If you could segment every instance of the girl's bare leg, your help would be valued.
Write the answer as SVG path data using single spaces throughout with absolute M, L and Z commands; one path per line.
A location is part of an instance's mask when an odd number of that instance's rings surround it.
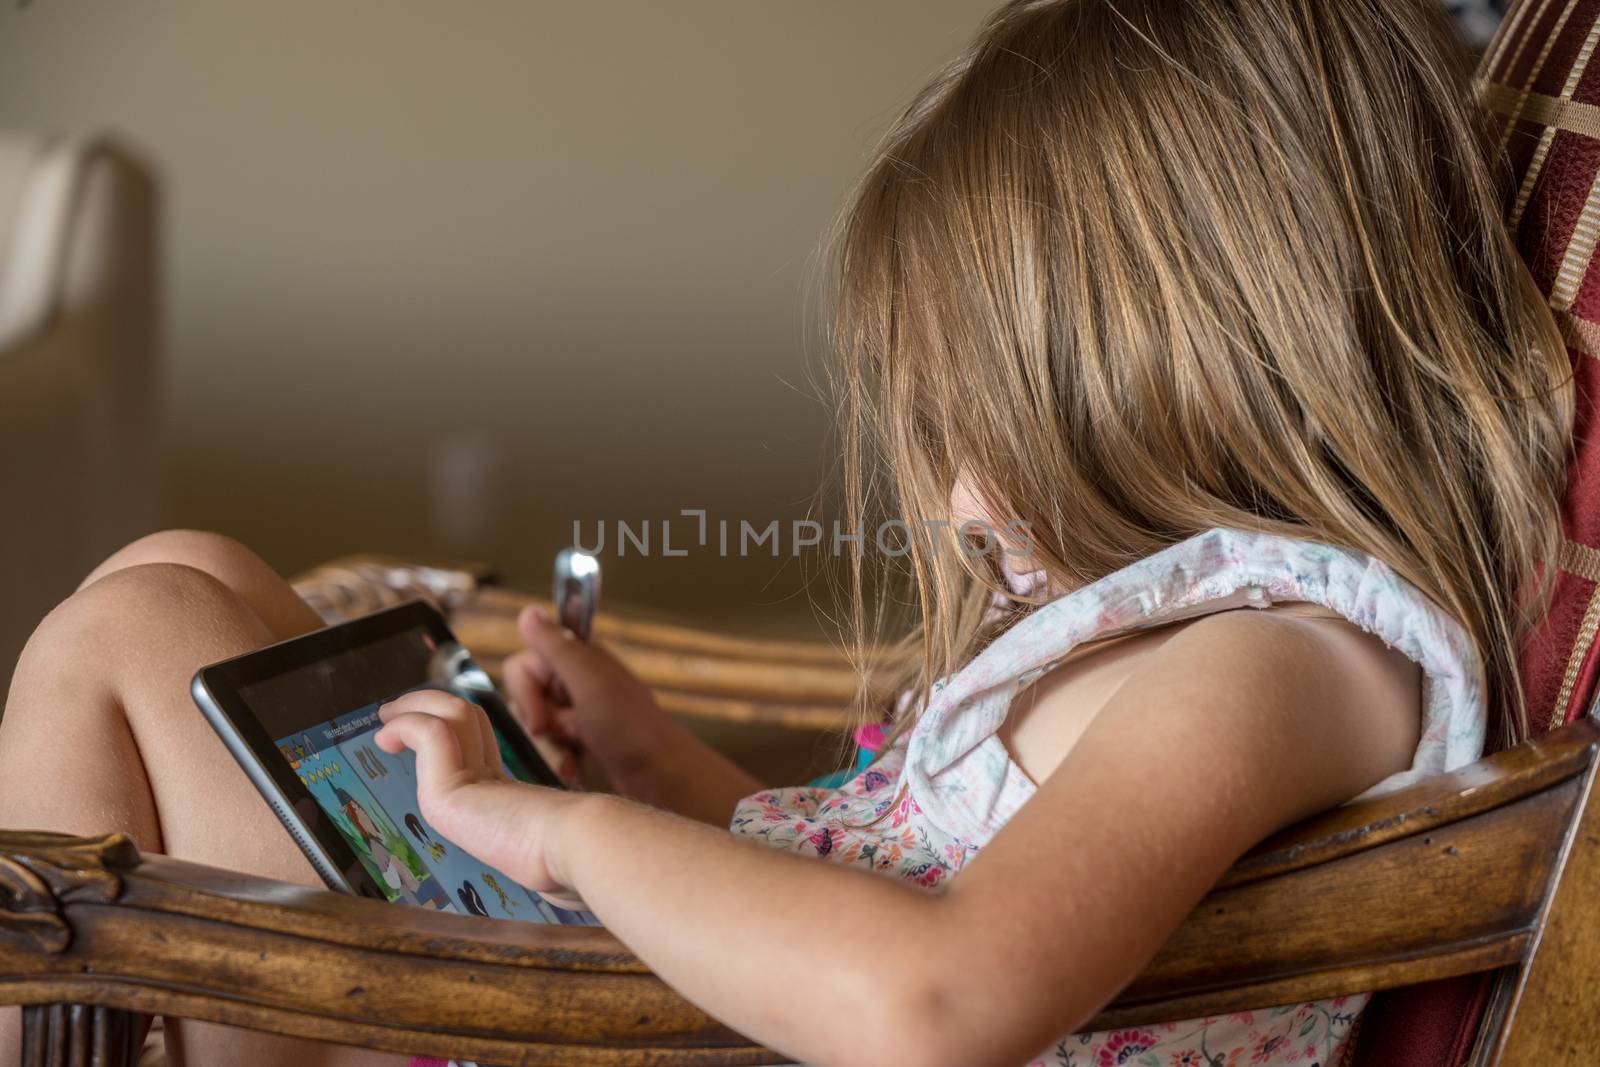
M 96 835 L 121 829 L 144 850 L 284 881 L 320 885 L 309 865 L 191 702 L 188 685 L 198 667 L 319 626 L 315 616 L 261 560 L 234 543 L 208 534 L 172 533 L 146 538 L 117 554 L 40 624 L 18 663 L 0 729 L 0 826 Z M 169 1058 L 176 1064 L 242 1063 L 299 1067 L 394 1064 L 397 1057 L 185 1022 L 167 1029 Z M 0 1063 L 18 1061 L 20 1012 L 0 1011 Z

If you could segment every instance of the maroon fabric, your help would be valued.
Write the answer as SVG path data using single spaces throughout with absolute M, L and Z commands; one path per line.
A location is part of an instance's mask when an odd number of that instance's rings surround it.
M 1551 610 L 1520 656 L 1531 731 L 1539 734 L 1582 715 L 1593 699 L 1600 662 L 1595 639 L 1600 616 L 1600 476 L 1600 436 L 1595 427 L 1600 384 L 1600 272 L 1593 239 L 1584 237 L 1600 225 L 1600 62 L 1590 62 L 1600 42 L 1600 0 L 1518 0 L 1480 69 L 1484 101 L 1498 119 L 1515 182 L 1508 218 L 1515 240 L 1566 335 L 1578 391 L 1578 414 L 1563 517 L 1567 545 L 1558 571 Z M 1363 1018 L 1353 1061 L 1359 1067 L 1459 1067 L 1471 1052 L 1493 980 L 1491 975 L 1472 975 L 1376 994 Z
M 1474 974 L 1375 994 L 1362 1016 L 1352 1067 L 1459 1067 L 1469 1056 L 1493 977 L 1487 974 Z

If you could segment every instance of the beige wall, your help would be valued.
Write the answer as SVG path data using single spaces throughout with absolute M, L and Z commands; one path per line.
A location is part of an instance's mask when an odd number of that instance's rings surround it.
M 232 3 L 215 0 L 38 0 L 0 5 L 0 125 L 68 132 L 114 129 L 156 161 L 167 189 L 167 513 L 171 522 L 222 529 L 250 541 L 283 570 L 355 550 L 475 553 L 503 563 L 515 580 L 542 587 L 550 554 L 569 538 L 572 520 L 659 518 L 696 505 L 736 521 L 798 518 L 822 474 L 826 409 L 815 382 L 814 294 L 805 285 L 820 236 L 876 135 L 932 69 L 970 36 L 993 0 L 648 0 L 428 3 L 412 0 Z M 694 557 L 610 560 L 611 597 L 771 629 L 811 617 L 796 599 L 798 567 Z M 474 470 L 454 519 L 441 520 L 437 470 L 458 462 Z

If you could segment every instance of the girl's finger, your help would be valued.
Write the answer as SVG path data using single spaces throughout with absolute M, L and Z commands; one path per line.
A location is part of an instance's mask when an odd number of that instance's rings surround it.
M 480 738 L 480 751 L 485 764 L 484 770 L 498 777 L 503 774 L 499 743 L 492 724 L 486 712 L 479 705 L 469 702 L 470 708 L 470 715 L 477 726 Z
M 423 689 L 407 693 L 379 709 L 380 719 L 387 722 L 406 714 L 418 714 L 430 716 L 443 722 L 456 736 L 458 748 L 466 765 L 473 768 L 483 768 L 486 764 L 482 731 L 476 719 L 483 717 L 481 709 L 467 701 L 450 693 L 434 689 Z M 497 755 L 493 766 L 498 767 Z
M 579 768 L 579 756 L 570 747 L 557 741 L 549 735 L 542 735 L 531 739 L 536 752 L 555 775 L 569 785 L 577 783 Z
M 509 694 L 516 704 L 525 709 L 525 718 L 520 720 L 531 737 L 544 737 L 566 745 L 581 744 L 581 737 L 572 725 L 576 720 L 562 714 L 565 709 L 552 705 L 545 689 L 545 683 L 537 680 L 537 676 L 515 676 L 509 658 L 504 675 Z M 537 659 L 533 653 L 527 653 L 529 659 Z
M 441 689 L 431 688 L 420 688 L 404 694 L 381 706 L 378 711 L 380 719 L 386 722 L 400 715 L 411 713 L 428 714 L 443 718 L 449 718 L 453 706 L 465 703 L 460 697 Z
M 552 714 L 550 706 L 543 693 L 535 692 L 530 695 L 522 702 L 527 708 L 525 725 L 531 736 L 547 735 L 553 727 Z
M 443 791 L 458 783 L 466 768 L 457 733 L 440 717 L 420 712 L 402 712 L 391 717 L 375 735 L 374 740 L 382 750 L 396 756 L 407 747 L 415 753 L 419 793 Z
M 514 664 L 535 684 L 540 688 L 547 686 L 553 678 L 553 673 L 547 661 L 532 649 L 525 648 L 511 654 L 505 661 L 507 671 Z
M 518 619 L 519 631 L 526 645 L 548 665 L 554 680 L 562 684 L 576 704 L 595 699 L 622 668 L 612 656 L 597 646 L 577 639 L 571 632 L 555 624 L 541 611 L 531 607 L 522 612 Z
M 565 759 L 557 769 L 557 775 L 565 784 L 572 788 L 576 788 L 580 785 L 581 773 L 581 767 L 579 758 L 576 754 L 569 751 Z
M 503 679 L 512 708 L 519 721 L 531 735 L 549 728 L 546 722 L 544 692 L 549 682 L 549 667 L 533 652 L 526 650 L 511 654 L 503 664 Z

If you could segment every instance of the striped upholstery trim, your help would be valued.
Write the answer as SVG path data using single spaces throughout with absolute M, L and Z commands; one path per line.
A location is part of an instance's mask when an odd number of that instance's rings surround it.
M 1561 570 L 1596 584 L 1590 596 L 1584 612 L 1576 639 L 1569 653 L 1558 695 L 1550 712 L 1545 729 L 1554 729 L 1564 723 L 1568 706 L 1585 656 L 1600 630 L 1600 550 L 1569 539 L 1564 539 L 1559 554 L 1558 565 Z
M 1600 171 L 1597 172 L 1589 190 L 1581 213 L 1570 238 L 1550 295 L 1550 307 L 1558 313 L 1569 312 L 1600 240 Z
M 1526 23 L 1530 17 L 1537 18 L 1534 12 L 1542 13 L 1549 0 L 1525 0 L 1521 3 L 1514 4 L 1501 30 L 1492 42 L 1479 68 L 1480 74 L 1485 77 L 1491 76 L 1492 72 L 1502 69 L 1501 61 L 1509 41 L 1515 41 L 1516 45 L 1509 62 L 1504 69 L 1514 67 L 1526 47 L 1529 36 L 1523 32 Z
M 1591 582 L 1600 584 L 1600 550 L 1568 539 L 1563 541 L 1560 552 L 1559 565 L 1560 569 Z
M 1586 200 L 1582 214 L 1564 255 L 1560 271 L 1554 284 L 1550 300 L 1552 308 L 1558 312 L 1568 311 L 1576 297 L 1600 237 L 1600 178 L 1598 171 Z M 1565 80 L 1559 99 L 1564 107 L 1574 105 L 1572 98 L 1586 71 L 1600 37 L 1600 18 L 1591 24 L 1579 53 Z M 1571 15 L 1576 5 L 1570 5 L 1563 13 L 1564 20 Z M 1547 129 L 1545 133 L 1553 137 L 1553 130 Z
M 1542 42 L 1540 51 L 1524 85 L 1514 90 L 1516 102 L 1510 111 L 1501 136 L 1500 150 L 1505 150 L 1517 121 L 1525 118 L 1527 105 L 1534 96 L 1531 87 L 1537 80 L 1573 10 L 1573 4 L 1563 7 L 1554 30 Z M 1540 141 L 1533 160 L 1524 177 L 1509 219 L 1510 225 L 1514 228 L 1518 225 L 1530 199 L 1555 135 L 1553 130 L 1547 128 L 1541 131 Z M 1576 82 L 1569 76 L 1568 85 L 1563 88 L 1562 99 L 1569 98 Z
M 1568 312 L 1560 312 L 1556 317 L 1565 341 L 1572 350 L 1591 357 L 1600 357 L 1600 325 L 1590 322 Z
M 1566 723 L 1566 713 L 1582 664 L 1600 629 L 1600 586 L 1596 586 L 1587 604 L 1578 633 L 1570 653 L 1559 692 L 1545 727 L 1546 732 Z
M 1562 130 L 1600 140 L 1600 106 L 1543 94 L 1529 93 L 1520 112 L 1521 119 L 1550 128 Z M 1518 93 L 1501 84 L 1489 84 L 1482 89 L 1482 97 L 1485 105 L 1498 114 L 1510 118 L 1518 112 Z
M 1481 69 L 1491 73 L 1498 70 L 1512 70 L 1519 64 L 1533 34 L 1523 33 L 1523 22 L 1531 20 L 1531 24 L 1536 24 L 1543 16 L 1551 0 L 1527 0 L 1515 6 L 1510 25 L 1503 28 L 1494 47 L 1495 55 L 1492 61 L 1486 62 Z M 1512 54 L 1502 67 L 1499 62 L 1499 53 L 1508 39 L 1516 42 Z M 1509 125 L 1502 135 L 1500 148 L 1503 152 L 1510 135 Z M 1555 36 L 1551 35 L 1542 45 L 1546 56 Z M 1542 57 L 1535 65 L 1535 71 L 1543 67 Z M 1533 79 L 1531 75 L 1527 83 L 1531 85 Z M 1518 89 L 1526 89 L 1526 85 Z

